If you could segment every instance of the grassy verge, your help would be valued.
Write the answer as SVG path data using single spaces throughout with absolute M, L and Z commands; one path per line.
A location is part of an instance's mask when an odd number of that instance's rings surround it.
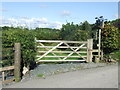
M 118 51 L 113 52 L 111 56 L 114 60 L 117 60 L 120 64 L 120 50 L 116 50 Z

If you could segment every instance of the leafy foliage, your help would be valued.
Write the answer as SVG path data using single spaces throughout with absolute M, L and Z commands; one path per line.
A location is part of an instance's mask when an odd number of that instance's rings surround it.
M 120 29 L 120 19 L 116 19 L 116 20 L 111 21 L 111 24 L 119 29 Z
M 6 26 L 2 28 L 2 47 L 3 49 L 9 47 L 13 47 L 15 42 L 19 42 L 21 43 L 21 47 L 22 55 L 23 65 L 30 66 L 35 66 L 33 65 L 35 62 L 34 63 L 36 51 L 35 43 L 34 41 L 35 37 L 40 40 L 70 40 L 81 41 L 85 41 L 90 38 L 95 38 L 95 34 L 98 29 L 100 28 L 99 25 L 93 24 L 91 25 L 86 21 L 80 24 L 69 23 L 62 25 L 62 26 L 61 30 L 57 29 L 43 28 L 37 28 L 32 30 L 28 30 L 26 27 L 25 29 L 21 28 L 8 27 Z M 120 30 L 119 26 L 120 20 L 115 20 L 111 22 L 109 23 L 111 24 L 106 23 L 105 26 L 102 31 L 102 49 L 104 50 L 105 54 L 108 53 L 109 53 L 117 49 L 120 42 L 120 40 L 118 44 L 118 40 L 120 37 Z M 6 54 L 9 56 L 2 59 L 8 59 L 11 61 L 4 62 L 3 65 L 10 65 L 14 63 L 12 62 L 14 61 L 10 60 L 14 58 L 12 54 L 14 52 L 10 50 L 9 50 L 1 52 L 4 54 Z M 96 46 L 98 42 L 97 40 L 94 40 L 95 45 L 93 46 Z
M 90 24 L 86 21 L 82 23 L 81 28 L 82 26 L 81 30 L 91 31 L 92 29 Z
M 77 40 L 75 41 L 81 40 L 85 41 L 86 40 L 89 38 L 91 38 L 91 27 L 87 21 L 86 21 L 81 25 L 75 24 L 74 25 L 72 21 L 72 23 L 68 23 L 65 25 L 63 25 L 60 33 L 60 36 L 62 40 Z
M 67 23 L 67 24 L 62 26 L 61 32 L 60 35 L 62 40 L 74 40 L 75 39 L 75 35 L 77 32 L 77 28 L 73 23 L 69 24 L 71 23 Z
M 2 47 L 3 49 L 7 47 L 14 47 L 14 43 L 20 42 L 21 45 L 22 57 L 21 57 L 23 61 L 23 63 L 25 66 L 29 66 L 34 63 L 35 51 L 36 53 L 35 47 L 34 36 L 31 32 L 31 31 L 25 29 L 15 28 L 10 29 L 12 28 L 7 29 L 9 30 L 3 30 L 2 37 L 2 45 L 3 43 Z
M 55 40 L 59 39 L 59 34 L 60 30 L 56 29 L 44 28 L 37 28 L 34 30 L 32 30 L 32 32 L 38 40 Z
M 118 49 L 118 38 L 119 40 L 118 36 L 119 36 L 118 28 L 117 28 L 113 26 L 108 23 L 107 22 L 104 28 L 103 28 L 101 33 L 102 37 L 102 48 L 103 50 L 106 54 L 111 52 L 117 49 Z

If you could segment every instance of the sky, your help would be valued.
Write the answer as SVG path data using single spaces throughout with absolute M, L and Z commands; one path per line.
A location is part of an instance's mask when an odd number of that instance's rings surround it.
M 118 3 L 116 2 L 3 2 L 2 5 L 1 9 L 0 7 L 0 12 L 2 12 L 0 18 L 2 21 L 1 26 L 13 26 L 17 27 L 18 26 L 22 26 L 30 28 L 34 28 L 38 27 L 45 28 L 55 28 L 59 29 L 63 26 L 61 25 L 64 24 L 67 22 L 74 22 L 75 24 L 79 24 L 82 22 L 86 21 L 86 20 L 91 24 L 95 23 L 95 17 L 104 16 L 104 18 L 110 20 L 114 20 L 118 18 Z

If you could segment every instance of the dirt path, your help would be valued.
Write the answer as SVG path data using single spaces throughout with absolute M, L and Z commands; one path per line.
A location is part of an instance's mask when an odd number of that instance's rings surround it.
M 45 79 L 41 78 L 35 78 L 28 81 L 16 83 L 16 84 L 5 87 L 6 88 L 118 88 L 118 68 L 117 64 L 113 65 L 110 65 L 108 66 L 95 68 L 82 70 L 70 72 L 64 73 L 59 74 L 46 77 Z

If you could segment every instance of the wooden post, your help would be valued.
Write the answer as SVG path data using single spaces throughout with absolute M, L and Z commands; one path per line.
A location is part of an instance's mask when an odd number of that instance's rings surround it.
M 87 42 L 88 40 L 87 49 L 87 62 L 92 62 L 92 57 L 93 57 L 92 53 L 93 47 L 93 39 L 88 39 Z
M 99 59 L 98 56 L 95 56 L 95 63 L 99 63 Z
M 99 29 L 99 40 L 98 53 L 98 57 L 100 61 L 101 55 L 101 29 Z
M 3 70 L 2 75 L 2 81 L 5 81 L 5 72 Z
M 103 60 L 103 50 L 101 50 L 101 60 Z
M 21 49 L 20 51 L 21 47 L 20 43 L 15 43 L 14 47 L 15 49 L 14 58 L 15 62 L 14 65 L 15 69 L 14 67 L 14 73 L 15 81 L 18 82 L 21 80 L 21 70 L 20 72 L 21 66 Z

